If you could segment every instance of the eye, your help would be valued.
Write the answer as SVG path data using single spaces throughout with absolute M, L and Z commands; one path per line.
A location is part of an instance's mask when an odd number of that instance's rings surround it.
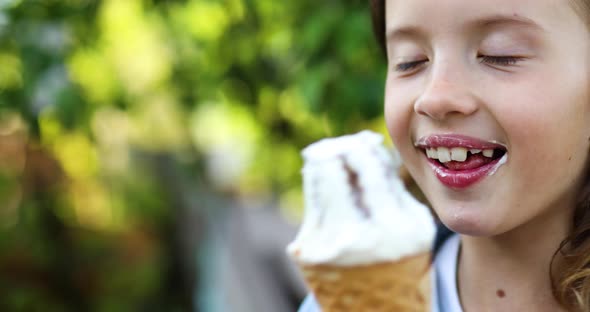
M 428 61 L 429 60 L 426 59 L 422 60 L 407 62 L 400 63 L 395 66 L 395 70 L 401 72 L 405 72 L 410 71 L 417 68 Z
M 480 63 L 484 63 L 492 65 L 505 66 L 511 66 L 516 65 L 516 64 L 524 59 L 524 57 L 514 56 L 496 56 L 482 55 L 478 55 L 478 60 L 479 58 Z

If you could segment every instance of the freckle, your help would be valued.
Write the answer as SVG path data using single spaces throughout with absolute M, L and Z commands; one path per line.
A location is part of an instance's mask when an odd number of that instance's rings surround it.
M 571 155 L 568 159 L 569 160 L 573 159 L 572 158 Z
M 500 289 L 498 289 L 496 294 L 498 294 L 496 295 L 500 298 L 504 298 L 505 297 L 505 293 L 504 290 Z

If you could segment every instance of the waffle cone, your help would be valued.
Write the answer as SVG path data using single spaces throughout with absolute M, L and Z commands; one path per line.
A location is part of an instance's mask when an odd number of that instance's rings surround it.
M 359 266 L 301 265 L 308 286 L 313 293 L 323 312 L 341 312 L 345 311 L 358 312 L 389 312 L 393 311 L 406 312 L 425 312 L 430 310 L 430 264 L 431 258 L 429 253 L 405 258 L 398 261 Z

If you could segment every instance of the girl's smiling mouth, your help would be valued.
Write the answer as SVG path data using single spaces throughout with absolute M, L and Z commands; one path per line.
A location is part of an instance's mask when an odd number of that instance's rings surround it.
M 452 188 L 461 189 L 466 188 L 481 180 L 485 177 L 494 174 L 501 165 L 506 163 L 508 152 L 506 146 L 493 141 L 487 141 L 467 136 L 461 135 L 446 134 L 444 135 L 432 135 L 423 137 L 416 142 L 415 146 L 421 149 L 427 158 L 428 163 L 439 180 L 445 185 Z

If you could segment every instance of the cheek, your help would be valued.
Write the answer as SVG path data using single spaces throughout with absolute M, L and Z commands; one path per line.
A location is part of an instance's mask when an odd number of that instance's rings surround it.
M 528 92 L 524 95 L 513 93 L 511 104 L 520 104 L 502 108 L 502 112 L 498 112 L 495 116 L 501 116 L 501 123 L 508 135 L 511 146 L 515 152 L 512 156 L 514 163 L 521 164 L 520 169 L 524 177 L 540 182 L 544 180 L 556 183 L 565 183 L 578 175 L 587 161 L 589 144 L 588 139 L 590 132 L 590 102 L 582 95 L 581 88 L 570 88 L 544 88 L 549 92 Z
M 407 96 L 403 89 L 398 86 L 393 86 L 390 80 L 387 79 L 385 90 L 384 113 L 388 131 L 395 145 L 401 150 L 410 138 L 410 122 L 412 110 L 411 101 Z

